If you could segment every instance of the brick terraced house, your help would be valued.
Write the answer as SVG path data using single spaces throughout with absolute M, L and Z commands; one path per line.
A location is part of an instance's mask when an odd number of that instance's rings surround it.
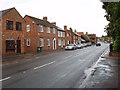
M 65 32 L 66 34 L 65 30 L 64 30 L 59 27 L 57 27 L 58 35 L 58 48 L 64 48 L 66 44 L 65 41 L 66 43 L 66 39 L 65 36 L 66 38 Z
M 25 52 L 25 48 L 23 47 L 25 47 L 24 43 L 25 39 L 24 41 L 25 37 L 24 35 L 25 29 L 25 21 L 19 13 L 15 8 L 11 8 L 9 9 L 0 11 L 1 15 L 1 23 L 2 35 L 1 39 L 2 37 L 2 56 L 11 55 L 23 53 Z
M 41 19 L 26 15 L 24 18 L 26 22 L 26 34 L 25 32 L 26 40 L 26 52 L 37 52 L 37 47 L 42 47 L 42 50 L 46 51 L 47 50 L 56 50 L 58 47 L 57 41 L 58 37 L 57 27 L 52 23 L 50 23 L 47 19 L 47 17 L 43 17 L 43 20 Z

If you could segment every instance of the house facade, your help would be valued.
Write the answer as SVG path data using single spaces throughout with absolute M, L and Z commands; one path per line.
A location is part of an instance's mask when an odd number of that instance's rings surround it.
M 73 36 L 74 36 L 72 28 L 67 29 L 67 26 L 64 26 L 64 28 L 66 35 L 66 39 L 65 37 L 66 41 L 66 45 L 69 44 L 73 44 Z
M 1 13 L 1 21 L 2 37 L 2 56 L 12 55 L 17 54 L 25 53 L 25 49 L 24 46 L 25 48 L 24 42 L 25 42 L 24 38 L 25 38 L 24 34 L 25 30 L 25 22 L 21 15 L 19 13 L 15 8 L 11 8 L 9 9 L 0 11 Z
M 26 50 L 28 52 L 37 52 L 37 48 L 40 47 L 42 47 L 42 50 L 46 51 L 47 50 L 56 50 L 58 48 L 58 44 L 57 39 L 58 41 L 58 36 L 57 36 L 58 34 L 56 26 L 48 21 L 47 18 L 48 17 L 43 17 L 43 19 L 36 18 L 31 16 L 26 15 L 24 18 L 26 22 L 26 45 L 27 43 Z
M 64 30 L 59 27 L 57 27 L 58 35 L 58 48 L 64 48 L 66 45 L 66 34 L 65 30 Z
M 96 44 L 97 43 L 97 39 L 96 34 L 87 34 L 93 44 Z

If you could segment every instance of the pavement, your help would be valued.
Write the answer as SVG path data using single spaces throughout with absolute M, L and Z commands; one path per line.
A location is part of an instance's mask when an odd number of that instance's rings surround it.
M 120 81 L 120 76 L 119 78 L 120 74 L 120 56 L 109 56 L 109 51 L 107 51 L 103 54 L 102 54 L 98 61 L 94 64 L 96 65 L 94 65 L 87 70 L 85 72 L 86 76 L 83 78 L 85 78 L 84 80 L 79 87 L 80 88 L 115 88 L 120 89 L 120 85 L 119 87 Z
M 12 56 L 4 56 L 4 57 L 2 57 L 2 64 L 1 64 L 3 67 L 4 65 L 15 64 L 15 63 L 20 63 L 20 62 L 27 62 L 27 61 L 33 60 L 34 58 L 40 58 L 41 56 L 48 56 L 48 55 L 53 55 L 53 54 L 56 54 L 64 51 L 64 49 L 58 49 L 53 51 L 53 50 L 50 50 L 50 51 L 43 51 L 38 53 L 26 53 L 26 54 L 18 54 L 18 55 L 12 55 Z M 1 62 L 0 63 L 1 63 Z

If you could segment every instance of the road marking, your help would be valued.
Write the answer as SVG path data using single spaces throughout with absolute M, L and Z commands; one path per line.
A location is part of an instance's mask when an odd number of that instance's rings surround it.
M 0 82 L 10 79 L 12 77 L 6 77 L 8 78 L 1 79 Z
M 47 66 L 56 62 L 57 61 L 54 61 L 49 63 L 39 66 L 40 67 L 35 67 L 34 70 Z
M 74 55 L 70 55 L 70 56 L 64 58 L 66 59 L 72 57 Z

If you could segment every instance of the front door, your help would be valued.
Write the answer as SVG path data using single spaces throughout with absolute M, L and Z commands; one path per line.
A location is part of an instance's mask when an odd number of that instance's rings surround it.
M 56 39 L 54 37 L 53 42 L 53 50 L 56 50 Z
M 21 40 L 17 40 L 17 54 L 20 53 L 21 53 Z

